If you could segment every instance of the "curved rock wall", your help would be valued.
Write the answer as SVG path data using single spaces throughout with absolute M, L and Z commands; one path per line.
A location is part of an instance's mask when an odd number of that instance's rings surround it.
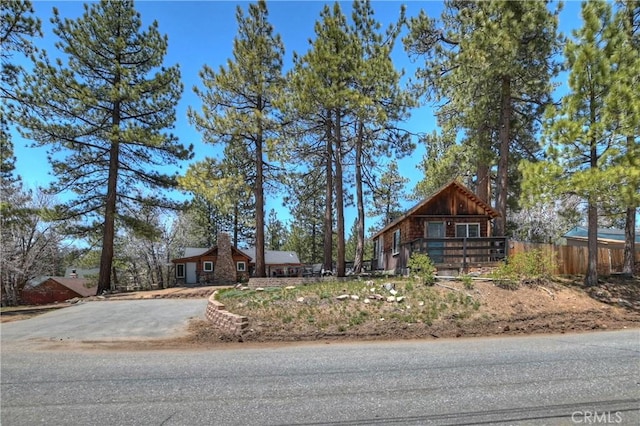
M 224 331 L 237 335 L 240 335 L 248 327 L 249 323 L 248 317 L 235 314 L 226 310 L 225 305 L 216 300 L 217 290 L 209 297 L 205 315 L 207 319 L 213 323 L 217 327 Z

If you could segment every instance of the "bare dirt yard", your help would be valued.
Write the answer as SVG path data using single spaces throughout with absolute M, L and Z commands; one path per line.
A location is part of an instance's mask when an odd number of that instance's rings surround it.
M 158 341 L 122 343 L 110 346 L 138 349 L 218 346 L 233 342 L 277 343 L 303 341 L 426 339 L 514 334 L 557 333 L 640 327 L 640 279 L 628 280 L 612 277 L 605 278 L 598 287 L 584 288 L 580 277 L 541 283 L 520 285 L 517 289 L 502 288 L 492 281 L 478 280 L 464 282 L 455 280 L 438 280 L 434 286 L 428 286 L 404 279 L 395 279 L 368 281 L 332 282 L 297 287 L 266 289 L 262 290 L 208 287 L 190 288 L 174 288 L 152 291 L 116 294 L 95 298 L 104 301 L 146 298 L 207 298 L 215 289 L 219 291 L 218 299 L 231 311 L 249 317 L 249 328 L 240 336 L 225 334 L 205 320 L 193 320 L 186 335 L 177 339 Z M 1 321 L 23 319 L 38 313 L 40 309 L 30 307 L 20 311 L 2 311 Z

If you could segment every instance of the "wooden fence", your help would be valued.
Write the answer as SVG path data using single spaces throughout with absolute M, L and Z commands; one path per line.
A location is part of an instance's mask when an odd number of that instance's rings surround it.
M 556 274 L 563 275 L 585 274 L 587 269 L 588 255 L 588 251 L 587 247 L 572 246 L 521 242 L 509 240 L 509 256 L 528 251 L 538 249 L 555 253 L 556 263 Z M 599 247 L 598 250 L 598 273 L 604 275 L 608 275 L 622 272 L 624 256 L 622 249 L 612 249 Z M 640 263 L 640 251 L 636 250 L 635 257 L 636 264 Z

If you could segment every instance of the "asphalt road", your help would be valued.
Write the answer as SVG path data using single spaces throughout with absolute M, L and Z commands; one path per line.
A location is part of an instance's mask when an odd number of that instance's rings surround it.
M 81 303 L 43 314 L 27 320 L 4 323 L 0 326 L 2 343 L 38 341 L 110 341 L 165 338 L 183 334 L 186 326 L 191 318 L 204 318 L 207 299 L 148 299 L 146 300 L 99 301 Z
M 2 398 L 0 410 L 1 425 L 278 425 L 477 424 L 621 424 L 640 425 L 640 329 L 567 335 L 347 344 L 316 344 L 185 351 L 178 350 L 149 352 L 12 350 L 3 340 L 0 388 Z

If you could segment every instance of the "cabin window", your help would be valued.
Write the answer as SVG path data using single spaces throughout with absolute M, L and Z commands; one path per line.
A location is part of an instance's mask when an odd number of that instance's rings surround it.
M 393 234 L 393 242 L 392 251 L 393 255 L 395 255 L 399 254 L 400 250 L 400 229 L 397 229 Z
M 213 272 L 214 270 L 214 265 L 213 261 L 204 261 L 203 264 L 203 271 L 206 272 Z
M 477 223 L 457 223 L 456 226 L 456 237 L 461 238 L 476 238 L 480 237 L 480 225 Z
M 185 276 L 185 264 L 177 264 L 176 267 L 176 278 L 184 278 Z
M 240 261 L 236 262 L 237 271 L 241 272 L 245 272 L 246 270 L 246 263 L 243 261 Z

